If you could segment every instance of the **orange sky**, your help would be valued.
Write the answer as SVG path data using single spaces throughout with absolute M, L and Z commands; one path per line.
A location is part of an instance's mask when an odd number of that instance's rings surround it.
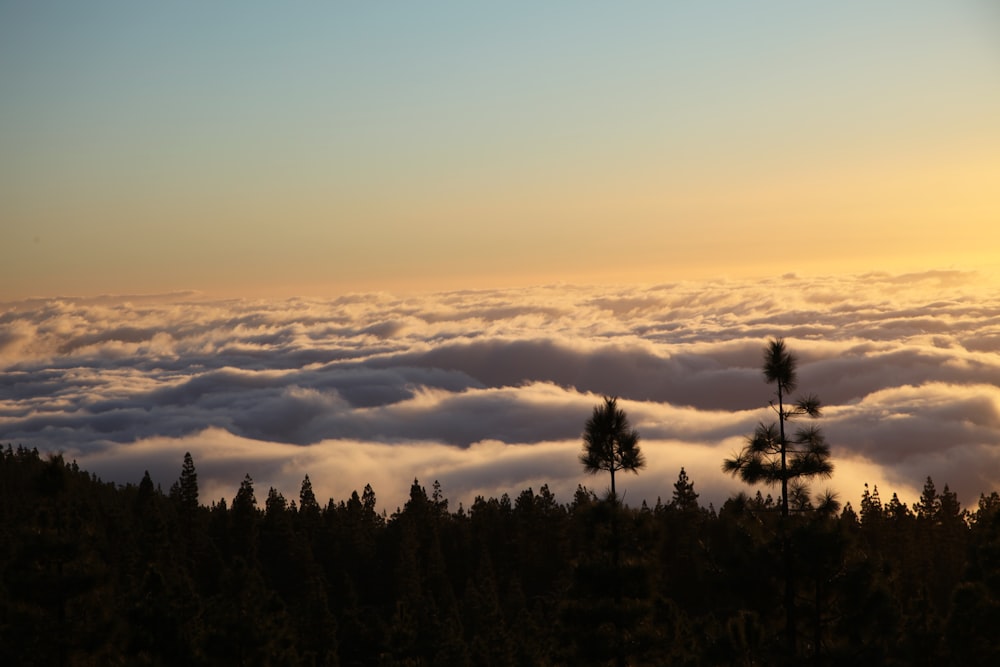
M 551 282 L 648 281 L 683 278 L 994 265 L 1000 238 L 1000 17 L 986 2 L 898 2 L 815 8 L 786 1 L 760 9 L 729 2 L 682 8 L 643 4 L 624 9 L 588 3 L 512 4 L 487 9 L 430 3 L 417 8 L 325 7 L 304 15 L 272 7 L 206 9 L 197 5 L 138 9 L 127 3 L 103 2 L 95 12 L 68 3 L 58 12 L 32 6 L 0 8 L 0 81 L 7 101 L 0 110 L 0 300 L 39 295 L 155 292 L 188 289 L 230 294 L 332 294 L 365 289 L 435 289 Z

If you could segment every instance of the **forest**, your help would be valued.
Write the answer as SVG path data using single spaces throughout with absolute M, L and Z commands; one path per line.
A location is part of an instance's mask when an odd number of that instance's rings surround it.
M 669 499 L 632 509 L 580 487 L 569 504 L 559 504 L 546 487 L 485 499 L 453 511 L 440 488 L 413 482 L 406 505 L 389 517 L 377 512 L 375 492 L 369 487 L 345 500 L 319 503 L 306 476 L 298 499 L 290 501 L 271 488 L 259 505 L 252 479 L 245 478 L 231 503 L 200 504 L 194 462 L 186 456 L 178 482 L 165 494 L 146 475 L 137 486 L 105 483 L 58 456 L 7 446 L 0 459 L 0 663 L 10 665 L 522 665 L 751 665 L 780 664 L 786 655 L 777 504 L 770 496 L 735 496 L 716 510 L 700 507 L 693 481 L 681 470 Z M 993 491 L 970 512 L 928 478 L 921 500 L 912 507 L 866 489 L 857 512 L 848 502 L 840 513 L 796 512 L 790 529 L 798 579 L 799 664 L 1000 665 L 1000 496 Z
M 137 484 L 106 483 L 73 462 L 20 445 L 0 449 L 0 665 L 484 665 L 983 665 L 1000 664 L 1000 494 L 982 494 L 976 508 L 962 508 L 955 494 L 928 477 L 920 499 L 911 507 L 865 486 L 858 508 L 825 495 L 811 497 L 805 482 L 831 473 L 830 450 L 816 427 L 793 429 L 793 422 L 820 416 L 820 402 L 812 395 L 797 399 L 794 359 L 777 339 L 765 351 L 764 379 L 775 386 L 774 424 L 761 424 L 740 453 L 719 465 L 751 487 L 718 507 L 701 505 L 694 482 L 681 467 L 669 498 L 631 508 L 615 495 L 615 473 L 639 472 L 644 464 L 638 436 L 613 397 L 606 397 L 585 423 L 580 463 L 586 471 L 610 475 L 611 487 L 603 495 L 580 485 L 570 502 L 560 504 L 546 486 L 452 507 L 437 481 L 428 488 L 413 479 L 407 503 L 390 515 L 378 512 L 375 491 L 368 485 L 345 500 L 318 500 L 306 474 L 297 498 L 287 499 L 275 489 L 259 490 L 247 474 L 232 499 L 206 503 L 199 493 L 196 461 L 185 454 L 176 481 L 164 492 L 146 474 Z

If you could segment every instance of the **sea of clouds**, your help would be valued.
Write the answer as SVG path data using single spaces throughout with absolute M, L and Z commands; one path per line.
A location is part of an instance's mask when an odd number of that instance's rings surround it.
M 0 304 L 0 441 L 61 453 L 108 481 L 137 484 L 146 469 L 165 490 L 177 479 L 185 450 L 194 456 L 204 503 L 233 496 L 246 472 L 254 478 L 259 502 L 271 485 L 293 500 L 306 473 L 321 499 L 342 500 L 371 482 L 382 507 L 391 513 L 404 502 L 414 477 L 427 487 L 437 479 L 453 505 L 547 484 L 566 503 L 580 482 L 602 494 L 609 479 L 584 475 L 578 460 L 584 423 L 602 395 L 616 395 L 642 437 L 648 468 L 619 482 L 629 505 L 668 499 L 683 466 L 706 504 L 719 505 L 742 486 L 719 469 L 759 421 L 771 421 L 772 390 L 759 370 L 766 339 L 780 335 L 799 358 L 799 390 L 817 394 L 825 406 L 820 424 L 832 448 L 836 474 L 813 485 L 815 492 L 829 487 L 856 507 L 865 483 L 878 486 L 884 500 L 896 491 L 905 503 L 915 500 L 928 474 L 974 508 L 980 493 L 1000 490 L 1000 292 L 983 274 L 956 270 L 899 275 L 879 273 L 821 278 L 783 277 L 760 281 L 682 282 L 641 287 L 578 287 L 562 285 L 494 291 L 462 291 L 419 295 L 357 294 L 332 299 L 210 300 L 191 294 L 119 297 L 37 299 Z

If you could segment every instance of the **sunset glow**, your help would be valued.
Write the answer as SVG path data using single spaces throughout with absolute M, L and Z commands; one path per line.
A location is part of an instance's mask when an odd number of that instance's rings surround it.
M 128 3 L 6 5 L 0 12 L 0 74 L 6 102 L 0 112 L 0 221 L 0 298 L 196 289 L 204 293 L 336 296 L 347 291 L 513 286 L 552 282 L 645 281 L 799 273 L 989 266 L 1000 241 L 1000 205 L 994 191 L 1000 179 L 1000 55 L 995 7 L 979 2 L 840 3 L 827 9 L 780 2 L 763 10 L 735 2 L 680 8 L 644 2 L 625 10 L 595 3 L 517 4 L 475 9 L 451 2 L 392 9 L 336 5 L 299 13 L 264 5 L 206 8 L 197 4 L 140 9 Z

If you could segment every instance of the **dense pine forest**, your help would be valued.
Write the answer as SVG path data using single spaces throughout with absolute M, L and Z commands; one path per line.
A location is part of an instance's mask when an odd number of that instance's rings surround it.
M 137 484 L 107 484 L 63 458 L 8 445 L 0 460 L 0 663 L 10 665 L 740 665 L 799 664 L 1000 665 L 1000 496 L 991 492 L 971 512 L 961 508 L 954 494 L 928 480 L 922 497 L 912 508 L 867 489 L 856 511 L 849 503 L 835 513 L 802 498 L 783 529 L 779 505 L 768 495 L 735 496 L 717 509 L 700 506 L 693 481 L 681 470 L 670 498 L 634 509 L 580 487 L 570 503 L 560 505 L 546 487 L 499 498 L 477 498 L 469 508 L 451 508 L 441 488 L 413 482 L 406 505 L 390 516 L 378 513 L 371 487 L 345 500 L 319 503 L 306 476 L 298 498 L 288 500 L 273 489 L 260 495 L 248 475 L 231 502 L 204 504 L 199 496 L 195 460 L 186 455 L 177 482 L 167 491 L 155 488 L 148 475 Z M 781 532 L 786 532 L 795 572 L 794 620 L 799 640 L 794 657 L 787 650 Z

